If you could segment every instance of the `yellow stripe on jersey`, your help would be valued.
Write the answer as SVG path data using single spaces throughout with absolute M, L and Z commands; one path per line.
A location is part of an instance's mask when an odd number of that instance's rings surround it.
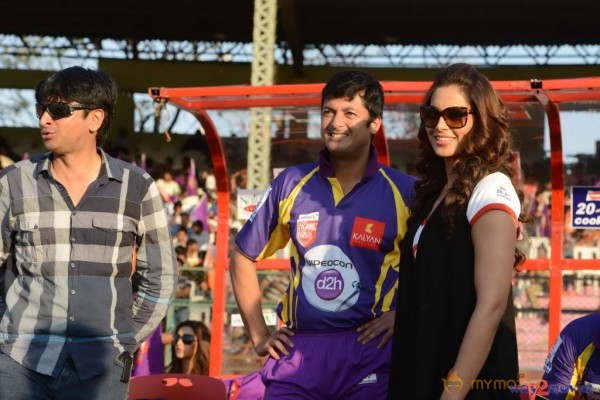
M 269 241 L 257 259 L 259 260 L 267 257 L 286 245 L 290 238 L 289 224 L 292 208 L 299 192 L 309 179 L 318 171 L 318 167 L 316 167 L 300 180 L 288 196 L 279 203 L 279 218 L 277 226 L 271 235 Z M 285 293 L 282 299 L 282 305 L 283 307 L 281 315 L 290 319 L 283 322 L 293 329 L 296 318 L 297 306 L 298 301 L 295 292 L 300 282 L 299 259 L 297 250 L 295 246 L 291 246 L 293 265 L 295 265 L 294 281 L 290 283 L 289 295 Z
M 291 246 L 292 267 L 294 268 L 293 274 L 294 278 L 292 281 L 292 274 L 290 274 L 289 294 L 285 293 L 282 298 L 282 314 L 283 321 L 288 327 L 293 328 L 295 327 L 295 322 L 297 318 L 297 304 L 298 300 L 295 292 L 300 283 L 299 256 L 295 247 Z M 296 304 L 293 304 L 294 300 Z
M 594 343 L 589 344 L 577 359 L 575 365 L 572 378 L 571 377 L 570 386 L 573 387 L 577 387 L 577 384 L 582 380 L 585 368 L 590 358 L 596 349 Z M 578 393 L 571 390 L 570 389 L 565 398 L 565 400 L 575 399 Z
M 333 177 L 329 177 L 328 180 L 332 187 L 332 191 L 333 193 L 335 206 L 337 206 L 339 202 L 343 199 L 344 195 L 341 185 L 337 179 L 337 178 Z
M 407 229 L 406 222 L 408 218 L 408 209 L 405 204 L 398 188 L 381 167 L 379 171 L 389 183 L 394 197 L 394 203 L 396 206 L 396 215 L 397 219 L 396 224 L 398 232 L 394 242 L 394 247 L 384 258 L 381 268 L 381 272 L 376 284 L 375 296 L 372 311 L 373 315 L 376 315 L 375 308 L 380 303 L 382 296 L 381 290 L 387 276 L 390 268 L 395 269 L 397 273 L 399 267 L 400 253 L 399 243 L 404 236 Z M 380 309 L 384 312 L 391 310 L 394 295 L 397 289 L 397 283 L 393 288 L 383 295 L 383 301 Z
M 267 244 L 257 258 L 257 261 L 268 257 L 281 248 L 285 247 L 290 238 L 289 225 L 288 225 L 292 208 L 295 200 L 300 190 L 319 168 L 317 167 L 311 171 L 301 180 L 285 199 L 281 200 L 279 206 L 279 218 L 278 223 L 271 235 Z

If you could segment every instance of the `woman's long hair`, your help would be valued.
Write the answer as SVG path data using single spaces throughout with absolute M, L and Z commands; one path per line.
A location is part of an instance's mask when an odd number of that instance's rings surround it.
M 175 330 L 176 334 L 179 330 L 179 329 L 186 326 L 192 329 L 196 338 L 196 348 L 192 356 L 192 367 L 190 372 L 191 374 L 208 375 L 209 362 L 209 358 L 206 347 L 202 345 L 202 341 L 210 342 L 210 332 L 203 322 L 187 320 L 178 324 Z M 183 371 L 183 364 L 182 359 L 177 358 L 175 355 L 175 349 L 176 343 L 172 342 L 172 362 L 168 369 L 169 373 L 187 373 L 187 371 Z M 205 336 L 208 331 L 208 337 Z
M 472 65 L 460 63 L 451 65 L 439 72 L 425 97 L 424 105 L 430 105 L 433 94 L 438 88 L 454 85 L 458 86 L 468 101 L 474 117 L 474 124 L 470 133 L 465 136 L 457 149 L 451 173 L 457 177 L 445 198 L 442 216 L 447 228 L 447 234 L 450 238 L 455 232 L 458 219 L 464 213 L 475 186 L 483 177 L 495 172 L 500 172 L 508 176 L 515 183 L 515 157 L 509 123 L 508 110 L 487 78 L 481 74 Z M 419 209 L 433 197 L 438 195 L 446 183 L 447 177 L 444 159 L 436 155 L 428 138 L 425 126 L 422 122 L 418 134 L 421 152 L 416 167 L 421 179 L 415 183 L 416 194 L 415 209 Z M 520 265 L 525 259 L 524 254 L 516 248 L 514 266 Z M 515 185 L 520 200 L 523 201 L 523 192 Z M 526 221 L 523 211 L 519 217 L 519 221 Z

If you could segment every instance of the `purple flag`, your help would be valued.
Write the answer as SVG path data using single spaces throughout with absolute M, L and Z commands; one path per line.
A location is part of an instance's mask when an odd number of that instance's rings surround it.
M 135 361 L 133 376 L 142 376 L 156 374 L 160 374 L 164 372 L 164 347 L 162 341 L 162 330 L 160 324 L 152 335 L 144 341 L 138 350 Z
M 202 222 L 204 230 L 208 233 L 210 231 L 208 221 L 208 200 L 206 192 L 202 196 L 199 202 L 195 208 L 190 212 L 190 221 L 198 221 Z

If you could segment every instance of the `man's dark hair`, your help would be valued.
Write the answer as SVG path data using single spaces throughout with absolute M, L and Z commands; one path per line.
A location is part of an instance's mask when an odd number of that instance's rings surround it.
M 200 229 L 200 231 L 203 231 L 204 229 L 204 225 L 201 220 L 196 220 L 192 222 L 192 228 L 197 227 L 201 228 Z
M 352 100 L 357 95 L 361 96 L 364 105 L 367 109 L 369 113 L 371 122 L 377 118 L 381 118 L 383 113 L 384 98 L 383 89 L 381 85 L 378 81 L 368 74 L 360 71 L 342 71 L 333 75 L 322 90 L 321 109 L 326 100 L 342 98 L 348 100 Z
M 51 102 L 60 100 L 68 102 L 75 102 L 93 109 L 101 109 L 105 112 L 104 119 L 96 138 L 96 144 L 101 145 L 107 136 L 112 122 L 117 100 L 117 87 L 115 81 L 104 71 L 100 70 L 96 71 L 76 66 L 54 73 L 38 83 L 35 89 L 35 96 L 37 104 L 47 104 Z M 86 117 L 90 111 L 84 110 Z

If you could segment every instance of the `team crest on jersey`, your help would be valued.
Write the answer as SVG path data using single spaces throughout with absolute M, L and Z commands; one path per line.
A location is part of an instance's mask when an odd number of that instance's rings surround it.
M 301 214 L 297 220 L 296 237 L 297 241 L 305 248 L 311 245 L 315 241 L 317 234 L 318 221 L 319 217 L 319 212 L 315 212 L 308 214 Z
M 350 243 L 351 245 L 372 250 L 378 250 L 381 244 L 385 229 L 385 223 L 380 221 L 359 217 L 355 217 Z

